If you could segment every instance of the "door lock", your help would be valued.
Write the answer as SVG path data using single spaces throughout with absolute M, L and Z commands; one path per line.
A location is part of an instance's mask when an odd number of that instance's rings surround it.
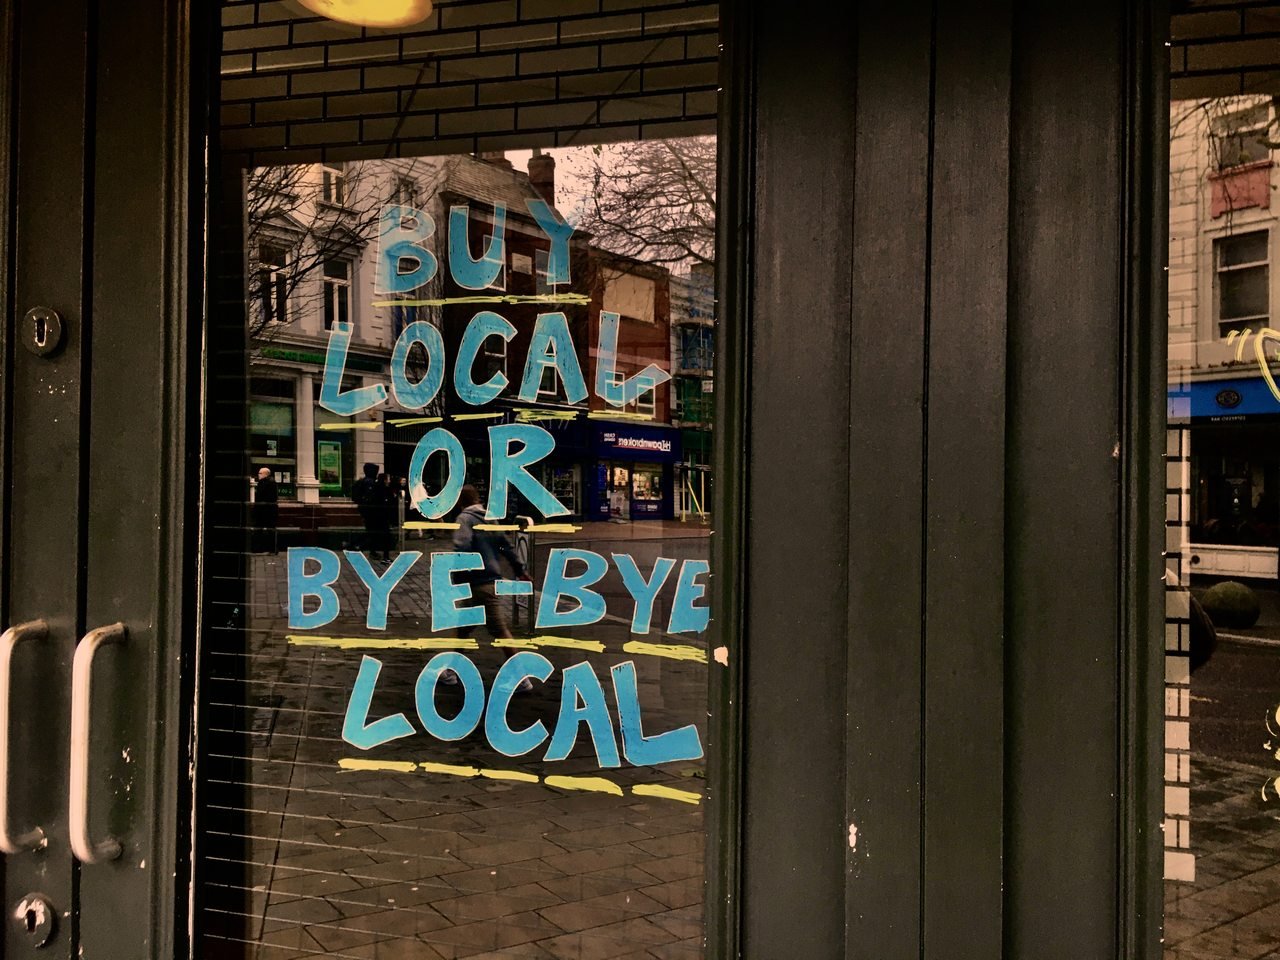
M 14 909 L 13 918 L 25 931 L 34 947 L 41 948 L 48 944 L 54 934 L 55 914 L 51 903 L 42 895 L 32 893 L 22 898 Z
M 63 337 L 63 322 L 57 311 L 48 307 L 36 306 L 26 312 L 23 323 L 22 340 L 28 349 L 37 356 L 46 357 L 55 352 L 61 344 Z

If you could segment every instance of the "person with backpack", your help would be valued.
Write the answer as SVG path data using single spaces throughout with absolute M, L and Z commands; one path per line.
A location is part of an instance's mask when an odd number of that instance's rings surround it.
M 473 551 L 479 554 L 483 564 L 483 568 L 459 574 L 455 580 L 470 584 L 473 595 L 485 609 L 486 626 L 508 659 L 518 651 L 501 644 L 513 636 L 502 599 L 497 595 L 495 582 L 504 577 L 503 560 L 509 565 L 515 576 L 521 579 L 530 579 L 524 566 L 503 531 L 477 529 L 478 525 L 485 523 L 486 510 L 476 487 L 466 483 L 461 489 L 458 502 L 462 509 L 457 518 L 458 528 L 453 535 L 453 546 L 456 551 Z M 522 693 L 532 690 L 532 681 L 525 676 L 515 689 Z M 441 679 L 446 683 L 457 683 L 457 677 L 447 670 Z M 476 628 L 466 627 L 459 634 L 467 637 Z

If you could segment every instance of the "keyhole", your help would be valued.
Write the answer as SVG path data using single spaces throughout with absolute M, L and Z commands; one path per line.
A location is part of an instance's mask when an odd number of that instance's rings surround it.
M 35 317 L 35 342 L 38 347 L 45 347 L 47 336 L 47 320 L 42 316 Z
M 38 916 L 34 909 L 28 908 L 25 914 L 25 923 L 26 929 L 29 934 L 34 934 L 38 923 Z

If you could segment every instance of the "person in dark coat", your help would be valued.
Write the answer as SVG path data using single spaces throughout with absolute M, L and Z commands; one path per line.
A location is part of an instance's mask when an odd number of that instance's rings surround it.
M 263 552 L 275 554 L 277 550 L 278 522 L 278 488 L 269 468 L 263 467 L 258 471 L 254 502 L 251 511 L 252 536 L 254 552 Z
M 370 559 L 377 559 L 384 563 L 390 563 L 389 553 L 391 541 L 389 515 L 390 509 L 388 485 L 380 479 L 377 463 L 364 463 L 363 468 L 364 476 L 353 485 L 351 496 L 358 508 L 365 528 L 365 540 L 362 549 L 370 554 Z

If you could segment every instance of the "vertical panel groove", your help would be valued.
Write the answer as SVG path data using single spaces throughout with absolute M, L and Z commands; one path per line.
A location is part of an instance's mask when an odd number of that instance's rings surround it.
M 1001 945 L 1001 862 L 1003 790 L 1003 522 L 1004 514 L 1005 340 L 1007 325 L 1010 5 L 949 4 L 939 9 L 935 26 L 934 134 L 930 208 L 929 302 L 924 467 L 926 482 L 924 599 L 924 806 L 923 935 L 925 956 L 999 957 Z
M 921 954 L 922 815 L 921 730 L 924 504 L 921 462 L 924 446 L 924 367 L 926 304 L 932 54 L 931 5 L 869 2 L 859 5 L 857 65 L 849 384 L 850 437 L 846 702 L 846 813 L 852 842 L 847 852 L 845 957 L 849 960 L 917 960 Z
M 831 51 L 850 49 L 851 27 L 812 4 L 771 19 L 759 39 L 755 233 L 749 414 L 751 434 L 747 585 L 748 639 L 745 697 L 751 706 L 745 729 L 743 950 L 745 957 L 827 957 L 843 938 L 843 905 L 837 895 L 845 865 L 845 764 L 839 748 L 844 729 L 843 687 L 847 609 L 849 259 L 853 185 L 842 172 L 853 151 L 852 131 L 854 62 Z

